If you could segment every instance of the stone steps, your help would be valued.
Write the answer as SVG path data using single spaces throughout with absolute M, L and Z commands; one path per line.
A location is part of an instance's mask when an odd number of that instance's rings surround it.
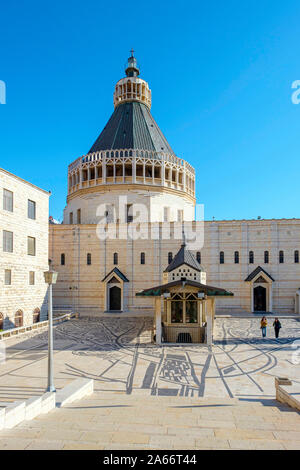
M 272 399 L 242 400 L 235 398 L 208 398 L 188 397 L 127 395 L 108 392 L 96 392 L 84 399 L 72 403 L 26 423 L 21 424 L 13 429 L 0 432 L 0 449 L 17 448 L 38 449 L 202 449 L 300 449 L 300 414 L 286 405 L 281 404 Z

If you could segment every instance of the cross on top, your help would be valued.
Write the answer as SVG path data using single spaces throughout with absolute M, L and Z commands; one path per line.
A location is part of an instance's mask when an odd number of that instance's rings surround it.
M 134 52 L 133 47 L 130 51 L 131 53 L 131 57 L 134 57 Z

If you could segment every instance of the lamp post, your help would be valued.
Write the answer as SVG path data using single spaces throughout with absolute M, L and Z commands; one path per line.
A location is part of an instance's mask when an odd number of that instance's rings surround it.
M 52 285 L 56 283 L 58 273 L 54 271 L 48 270 L 50 271 L 44 272 L 44 276 L 45 282 L 49 285 L 48 296 L 48 323 L 49 321 L 48 328 L 48 383 L 47 392 L 56 392 L 53 381 L 53 322 L 52 299 Z

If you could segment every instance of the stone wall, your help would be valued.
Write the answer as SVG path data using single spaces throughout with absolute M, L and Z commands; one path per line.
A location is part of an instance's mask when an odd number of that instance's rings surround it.
M 14 327 L 15 313 L 20 309 L 23 313 L 24 325 L 32 325 L 34 309 L 39 308 L 41 312 L 41 320 L 47 319 L 47 286 L 44 280 L 43 272 L 48 270 L 48 228 L 49 206 L 49 193 L 5 171 L 0 168 L 0 287 L 0 312 L 4 318 L 4 329 Z M 3 209 L 3 188 L 13 192 L 13 213 Z M 3 230 L 13 232 L 13 253 L 3 251 Z M 36 241 L 36 256 L 27 255 L 27 236 L 35 237 Z M 36 202 L 36 220 L 28 218 L 28 199 Z M 11 269 L 11 285 L 5 285 L 5 269 Z M 29 271 L 35 272 L 35 285 L 29 285 Z
M 118 268 L 129 280 L 124 291 L 129 296 L 124 303 L 127 307 L 127 315 L 153 315 L 153 299 L 134 296 L 137 291 L 163 283 L 162 273 L 168 264 L 168 252 L 175 254 L 180 248 L 181 240 L 130 240 L 118 239 L 102 241 L 97 238 L 96 225 L 50 225 L 50 257 L 53 261 L 53 266 L 59 273 L 58 281 L 54 289 L 54 306 L 67 306 L 81 313 L 100 315 L 106 310 L 105 299 L 105 284 L 101 281 L 115 266 L 113 262 L 113 253 L 118 253 Z M 216 312 L 240 311 L 251 311 L 252 285 L 244 280 L 257 266 L 261 266 L 275 279 L 272 284 L 273 300 L 273 313 L 293 313 L 295 293 L 300 286 L 300 264 L 294 263 L 294 251 L 299 249 L 300 219 L 217 221 L 204 223 L 204 247 L 194 251 L 201 251 L 201 263 L 207 275 L 206 284 L 225 288 L 234 293 L 234 297 L 216 298 Z M 284 250 L 284 263 L 279 265 L 279 250 Z M 224 251 L 225 263 L 219 264 L 219 251 Z M 254 251 L 254 264 L 249 264 L 249 250 Z M 264 253 L 268 249 L 270 259 L 268 264 L 264 264 Z M 239 264 L 234 263 L 234 251 L 239 251 Z M 92 264 L 87 266 L 87 252 L 92 254 Z M 145 253 L 145 264 L 141 265 L 140 258 L 141 251 Z M 65 266 L 60 265 L 61 252 L 65 254 Z M 127 224 L 121 224 L 119 228 L 121 232 L 127 228 Z

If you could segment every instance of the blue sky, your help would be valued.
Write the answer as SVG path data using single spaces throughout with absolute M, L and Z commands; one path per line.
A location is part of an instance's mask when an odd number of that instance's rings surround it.
M 205 203 L 205 219 L 280 218 L 300 217 L 300 160 L 299 155 L 300 105 L 291 104 L 292 82 L 299 78 L 300 3 L 288 0 L 284 2 L 236 0 L 210 2 L 196 1 L 183 2 L 175 0 L 146 2 L 59 1 L 28 1 L 1 3 L 1 31 L 0 77 L 7 85 L 7 105 L 0 105 L 0 166 L 45 189 L 52 191 L 50 213 L 60 220 L 66 201 L 67 165 L 87 152 L 113 112 L 113 92 L 115 83 L 124 76 L 124 64 L 133 46 L 141 68 L 141 77 L 148 81 L 152 92 L 152 113 L 177 155 L 191 163 L 197 171 L 197 202 Z

